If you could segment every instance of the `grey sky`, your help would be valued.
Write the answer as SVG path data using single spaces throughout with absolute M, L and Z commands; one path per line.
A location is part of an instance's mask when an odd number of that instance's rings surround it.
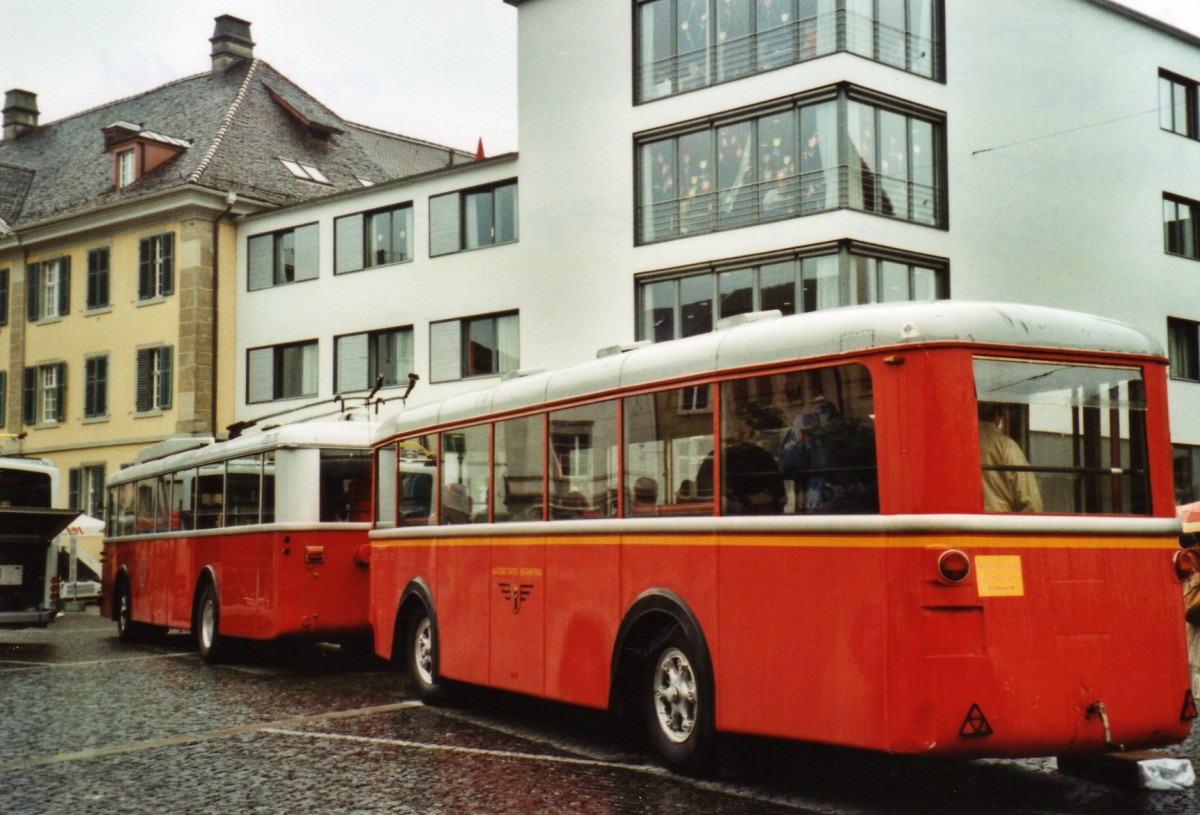
M 517 149 L 516 62 L 517 9 L 499 0 L 0 0 L 0 19 L 4 20 L 5 46 L 0 52 L 0 91 L 18 87 L 37 93 L 42 122 L 49 122 L 208 69 L 213 18 L 225 12 L 251 21 L 255 52 L 346 119 L 472 151 L 481 136 L 489 156 Z M 1200 36 L 1200 3 L 1195 0 L 1122 0 L 1125 4 Z

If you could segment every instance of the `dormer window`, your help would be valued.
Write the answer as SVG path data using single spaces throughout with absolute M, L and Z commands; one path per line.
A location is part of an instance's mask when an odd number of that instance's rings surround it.
M 136 153 L 134 149 L 127 149 L 116 154 L 117 172 L 117 181 L 116 186 L 120 188 L 125 187 L 133 183 L 136 179 Z
M 129 186 L 190 147 L 190 141 L 164 135 L 143 129 L 140 125 L 119 121 L 102 129 L 106 150 L 114 155 L 114 186 L 119 189 Z

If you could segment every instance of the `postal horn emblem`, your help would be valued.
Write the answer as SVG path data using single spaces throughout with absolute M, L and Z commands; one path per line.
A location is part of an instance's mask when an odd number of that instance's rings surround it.
M 519 614 L 522 605 L 530 594 L 533 588 L 533 584 L 520 584 L 516 585 L 504 582 L 498 584 L 501 593 L 505 600 L 512 604 L 512 614 Z

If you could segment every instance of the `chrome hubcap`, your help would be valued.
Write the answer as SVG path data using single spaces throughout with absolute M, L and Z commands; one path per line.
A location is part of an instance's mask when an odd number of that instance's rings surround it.
M 654 678 L 654 703 L 658 721 L 664 735 L 674 743 L 685 743 L 691 736 L 695 728 L 698 709 L 698 684 L 687 656 L 677 648 L 670 648 L 661 656 Z
M 414 654 L 414 664 L 418 677 L 423 685 L 432 685 L 434 681 L 433 672 L 433 638 L 431 621 L 425 617 L 418 626 L 413 644 Z

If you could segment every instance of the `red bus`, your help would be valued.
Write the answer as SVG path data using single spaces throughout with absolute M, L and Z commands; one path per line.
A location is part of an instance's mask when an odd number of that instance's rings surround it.
M 381 425 L 375 446 L 376 516 L 371 548 L 370 613 L 379 655 L 405 665 L 418 694 L 430 699 L 459 681 L 609 710 L 641 723 L 665 764 L 688 773 L 711 767 L 720 733 L 753 734 L 906 754 L 958 757 L 1068 755 L 1183 741 L 1194 717 L 1183 623 L 1163 352 L 1153 338 L 1113 321 L 1048 308 L 948 301 L 832 310 L 774 319 L 759 314 L 728 330 L 608 355 L 571 369 L 510 379 L 488 388 L 404 412 Z
M 367 535 L 370 524 L 371 426 L 368 422 L 328 421 L 283 425 L 220 442 L 197 438 L 170 439 L 144 451 L 136 464 L 110 476 L 102 584 L 102 612 L 113 618 L 124 641 L 171 628 L 190 630 L 204 659 L 219 660 L 231 638 L 257 640 L 297 637 L 315 640 L 368 644 L 371 635 L 367 614 Z

